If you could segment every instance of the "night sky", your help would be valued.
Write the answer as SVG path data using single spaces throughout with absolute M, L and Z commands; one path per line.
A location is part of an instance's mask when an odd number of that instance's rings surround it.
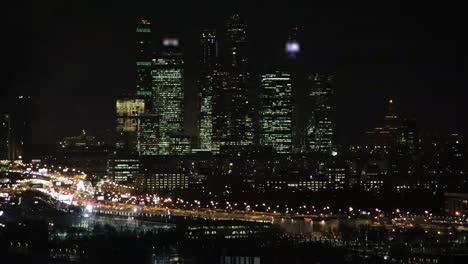
M 194 134 L 193 117 L 197 46 L 197 31 L 203 27 L 216 27 L 221 31 L 225 19 L 234 12 L 240 13 L 248 23 L 252 64 L 255 71 L 260 72 L 280 60 L 288 27 L 299 26 L 303 35 L 303 58 L 306 62 L 305 71 L 335 73 L 337 98 L 337 131 L 340 144 L 358 142 L 363 132 L 381 123 L 387 99 L 391 97 L 395 99 L 406 116 L 416 118 L 422 131 L 447 133 L 459 131 L 467 135 L 466 108 L 466 30 L 461 7 L 430 6 L 426 3 L 417 7 L 402 5 L 354 8 L 334 6 L 324 7 L 309 7 L 265 1 L 251 6 L 217 8 L 179 2 L 178 8 L 163 7 L 157 2 L 125 5 L 119 1 L 98 4 L 84 1 L 35 1 L 31 3 L 11 4 L 4 10 L 2 28 L 3 64 L 7 71 L 1 86 L 3 99 L 6 95 L 25 91 L 37 98 L 37 120 L 34 124 L 34 142 L 39 143 L 54 143 L 59 137 L 77 135 L 82 128 L 94 132 L 114 128 L 114 100 L 122 91 L 135 86 L 135 22 L 139 17 L 152 19 L 154 29 L 159 35 L 180 34 L 186 58 L 186 78 L 187 130 Z

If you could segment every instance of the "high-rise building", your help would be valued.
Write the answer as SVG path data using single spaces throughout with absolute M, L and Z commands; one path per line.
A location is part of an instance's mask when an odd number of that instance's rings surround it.
M 173 137 L 178 135 L 183 132 L 184 124 L 184 75 L 183 66 L 184 62 L 179 44 L 178 38 L 163 38 L 162 43 L 161 52 L 157 58 L 153 60 L 152 81 L 153 85 L 153 111 L 159 116 L 159 131 L 158 154 L 163 155 L 168 155 L 175 152 L 172 149 Z
M 137 147 L 138 126 L 141 115 L 145 112 L 145 101 L 142 99 L 121 98 L 116 100 L 116 126 L 117 138 L 116 147 L 136 151 Z
M 415 120 L 406 118 L 402 120 L 401 125 L 399 129 L 398 136 L 397 141 L 398 139 L 398 145 L 403 148 L 404 154 L 411 156 L 415 155 L 419 152 L 420 148 L 420 140 Z
M 314 74 L 309 76 L 308 99 L 310 105 L 308 113 L 310 113 L 306 125 L 308 147 L 309 151 L 313 151 L 325 153 L 331 153 L 335 148 L 335 143 L 334 139 L 335 135 L 335 124 L 333 116 L 334 94 L 333 81 L 332 76 L 324 74 Z
M 291 102 L 292 90 L 291 77 L 289 73 L 281 72 L 275 72 L 277 73 L 263 74 L 261 77 L 261 93 L 260 130 L 260 144 L 273 147 L 274 150 L 278 153 L 291 153 L 292 147 L 292 106 Z
M 12 134 L 12 130 L 10 116 L 9 114 L 2 114 L 0 117 L 0 160 L 12 160 L 13 158 L 12 147 L 13 149 Z
M 138 151 L 139 155 L 144 156 L 150 156 L 158 154 L 158 137 L 159 119 L 157 115 L 148 113 L 142 115 L 139 120 L 138 127 Z
M 136 96 L 137 98 L 144 99 L 147 107 L 145 111 L 151 111 L 152 95 L 152 80 L 151 76 L 152 62 L 152 36 L 151 25 L 150 21 L 146 19 L 142 19 L 137 22 L 136 31 L 136 91 L 128 93 L 128 94 Z
M 200 40 L 201 55 L 200 60 L 200 72 L 198 94 L 200 106 L 200 110 L 198 123 L 199 129 L 199 148 L 207 150 L 211 150 L 212 141 L 213 123 L 212 124 L 213 104 L 214 72 L 217 67 L 218 48 L 215 30 L 205 29 L 201 31 Z
M 0 151 L 0 159 L 30 161 L 32 152 L 32 130 L 31 126 L 33 111 L 33 100 L 31 96 L 27 95 L 16 95 L 7 99 L 6 105 L 7 107 L 5 113 L 0 116 L 0 138 L 1 142 Z
M 213 80 L 212 113 L 212 131 L 211 150 L 215 153 L 219 153 L 221 145 L 224 145 L 228 140 L 231 131 L 230 127 L 231 123 L 229 118 L 231 107 L 230 108 L 231 102 L 229 93 L 229 76 L 227 72 L 219 71 L 215 71 L 212 75 Z
M 285 45 L 285 52 L 287 56 L 288 59 L 296 59 L 297 55 L 299 54 L 301 49 L 300 44 L 297 38 L 298 33 L 299 31 L 298 27 L 292 27 L 289 32 L 287 41 Z
M 307 111 L 306 106 L 310 103 L 306 100 L 308 92 L 307 87 L 307 79 L 304 70 L 306 68 L 303 56 L 300 56 L 302 51 L 301 49 L 302 42 L 304 41 L 300 30 L 296 25 L 288 29 L 284 45 L 284 60 L 282 60 L 281 68 L 290 73 L 291 77 L 293 90 L 292 91 L 292 116 L 293 138 L 292 140 L 293 148 L 292 152 L 297 153 L 303 153 L 307 151 L 307 140 L 305 127 L 307 118 L 309 117 L 309 111 Z
M 403 128 L 401 119 L 398 113 L 395 100 L 389 99 L 386 111 L 384 117 L 384 122 L 383 126 L 376 127 L 373 129 L 366 132 L 367 144 L 371 146 L 381 148 L 381 149 L 385 148 L 394 147 L 398 143 L 402 144 L 406 144 L 406 137 L 410 137 L 414 138 L 416 136 L 409 134 L 415 133 L 414 130 L 414 123 L 408 122 L 405 124 L 405 128 Z M 412 131 L 403 131 L 408 129 Z
M 214 77 L 215 85 L 213 89 L 213 129 L 213 134 L 217 131 L 215 136 L 217 141 L 212 143 L 215 145 L 214 153 L 218 151 L 218 149 L 248 145 L 253 143 L 253 109 L 252 104 L 249 100 L 248 85 L 249 78 L 247 48 L 247 26 L 238 14 L 230 17 L 227 22 L 223 46 L 223 59 L 225 72 L 221 73 Z M 214 119 L 218 119 L 215 124 Z M 224 119 L 224 123 L 219 121 Z
M 224 53 L 226 66 L 231 70 L 235 72 L 242 73 L 246 73 L 248 70 L 248 47 L 247 26 L 243 19 L 237 14 L 233 14 L 235 15 L 230 16 L 226 23 L 225 42 Z

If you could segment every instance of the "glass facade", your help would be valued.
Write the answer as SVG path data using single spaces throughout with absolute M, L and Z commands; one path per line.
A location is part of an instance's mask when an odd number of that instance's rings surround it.
M 138 127 L 140 117 L 144 113 L 145 109 L 145 103 L 143 99 L 137 99 L 121 98 L 116 100 L 116 128 L 117 136 L 116 147 L 122 149 L 128 149 L 134 151 L 137 149 L 137 145 Z
M 150 155 L 158 155 L 158 134 L 159 120 L 157 115 L 153 114 L 145 114 L 139 119 L 138 138 L 138 151 L 139 155 L 149 156 Z
M 166 47 L 167 50 L 163 51 L 160 57 L 153 60 L 152 82 L 153 84 L 153 111 L 159 116 L 159 131 L 158 154 L 163 155 L 168 155 L 175 152 L 171 143 L 173 137 L 183 132 L 184 124 L 184 86 L 183 63 L 182 55 L 177 46 Z
M 212 146 L 213 122 L 213 89 L 215 84 L 214 81 L 214 72 L 217 66 L 218 49 L 215 30 L 206 29 L 201 31 L 200 42 L 201 53 L 200 64 L 199 95 L 200 108 L 199 123 L 199 148 L 207 150 L 211 150 Z
M 213 76 L 215 84 L 213 90 L 213 134 L 212 151 L 217 153 L 222 146 L 241 146 L 248 145 L 253 143 L 253 111 L 251 102 L 249 100 L 247 83 L 249 79 L 247 48 L 247 27 L 239 15 L 232 15 L 227 22 L 225 36 L 225 42 L 223 48 L 224 70 L 217 73 Z
M 136 44 L 137 48 L 136 53 L 136 94 L 137 98 L 144 99 L 147 106 L 150 106 L 152 97 L 151 95 L 152 89 L 151 75 L 152 61 L 151 63 L 152 55 L 152 36 L 151 25 L 150 21 L 146 19 L 142 19 L 137 22 L 136 33 Z M 150 111 L 151 107 L 147 107 L 147 111 Z
M 333 116 L 334 90 L 332 84 L 333 80 L 331 76 L 323 74 L 314 74 L 308 77 L 309 88 L 308 99 L 310 103 L 309 113 L 310 113 L 306 126 L 308 147 L 309 151 L 315 151 L 330 154 L 334 149 L 335 121 L 334 123 Z
M 292 149 L 292 110 L 291 99 L 292 87 L 290 74 L 281 72 L 274 73 L 261 75 L 261 100 L 260 123 L 260 144 L 273 147 L 276 153 L 290 153 Z
M 133 99 L 123 98 L 121 99 L 117 99 L 116 104 L 117 132 L 132 132 L 136 133 L 138 129 L 138 123 L 140 116 L 144 113 L 145 109 L 145 104 L 144 100 L 140 99 Z

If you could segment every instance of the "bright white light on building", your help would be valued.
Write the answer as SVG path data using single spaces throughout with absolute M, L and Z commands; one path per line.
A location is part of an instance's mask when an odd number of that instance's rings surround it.
M 300 51 L 300 46 L 298 42 L 296 41 L 289 41 L 286 44 L 285 49 L 286 53 L 291 57 L 294 58 Z
M 85 191 L 85 187 L 84 182 L 80 180 L 77 185 L 77 191 Z
M 176 38 L 164 38 L 162 41 L 163 45 L 166 46 L 178 46 L 179 44 L 179 40 Z
M 93 206 L 91 205 L 86 205 L 85 210 L 88 212 L 92 212 L 93 208 Z

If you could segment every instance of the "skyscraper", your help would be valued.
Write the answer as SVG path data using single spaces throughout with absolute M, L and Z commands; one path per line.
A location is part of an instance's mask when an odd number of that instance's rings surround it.
M 404 135 L 404 133 L 414 133 L 414 131 L 410 132 L 409 131 L 405 132 L 405 129 L 414 129 L 414 124 L 406 123 L 405 126 L 407 127 L 402 130 L 402 121 L 397 110 L 396 103 L 394 99 L 389 99 L 387 107 L 384 118 L 384 122 L 383 126 L 376 127 L 371 130 L 366 132 L 367 140 L 367 144 L 371 146 L 383 148 L 395 147 L 396 143 L 402 144 L 406 144 L 406 137 L 409 137 L 411 135 Z
M 151 111 L 152 95 L 152 81 L 151 77 L 152 61 L 152 36 L 151 25 L 150 21 L 146 19 L 142 19 L 137 22 L 136 33 L 136 91 L 128 93 L 128 94 L 136 96 L 141 99 L 145 99 L 145 105 L 147 106 L 146 111 Z
M 0 117 L 0 160 L 12 160 L 13 155 L 12 150 L 12 130 L 10 116 L 9 114 L 2 114 Z
M 198 125 L 199 127 L 199 148 L 210 150 L 212 146 L 212 135 L 213 125 L 212 121 L 213 107 L 213 100 L 214 72 L 217 67 L 218 48 L 215 30 L 205 29 L 201 31 L 200 38 L 201 57 L 200 58 L 200 71 L 198 93 L 200 105 L 200 109 Z
M 292 84 L 293 89 L 292 92 L 292 114 L 293 140 L 292 138 L 293 146 L 293 153 L 301 153 L 306 152 L 307 148 L 306 125 L 306 121 L 309 117 L 309 113 L 306 109 L 309 104 L 307 97 L 309 91 L 307 89 L 307 79 L 304 70 L 306 67 L 304 62 L 304 58 L 300 55 L 302 51 L 301 47 L 303 40 L 299 27 L 293 26 L 288 30 L 285 42 L 284 51 L 284 58 L 283 63 L 286 71 L 291 74 Z
M 145 112 L 145 101 L 142 99 L 120 98 L 116 102 L 116 126 L 117 138 L 116 147 L 122 149 L 126 149 L 130 150 L 135 151 L 137 150 L 137 146 L 138 126 L 141 115 Z
M 333 80 L 332 76 L 324 74 L 316 74 L 309 75 L 308 82 L 308 89 L 309 91 L 307 100 L 310 106 L 308 111 L 309 117 L 306 124 L 306 128 L 308 147 L 309 151 L 315 151 L 325 153 L 331 153 L 335 148 L 335 143 L 334 139 L 335 135 L 335 123 L 333 117 L 334 91 L 333 84 Z
M 221 145 L 225 145 L 228 141 L 230 136 L 231 130 L 230 114 L 232 100 L 231 102 L 229 91 L 229 73 L 222 71 L 215 71 L 212 75 L 213 90 L 212 103 L 212 130 L 211 151 L 215 153 L 219 153 Z
M 156 114 L 147 113 L 142 115 L 139 119 L 138 128 L 138 152 L 140 156 L 150 156 L 158 154 L 158 137 L 159 119 Z
M 292 149 L 292 103 L 291 105 L 292 90 L 291 77 L 289 73 L 281 72 L 277 72 L 275 73 L 263 74 L 261 77 L 261 93 L 260 130 L 260 144 L 273 147 L 274 150 L 278 153 L 290 153 Z
M 33 100 L 31 96 L 27 95 L 16 95 L 8 98 L 6 112 L 0 116 L 0 140 L 2 145 L 0 147 L 0 159 L 30 161 L 32 152 L 32 130 L 31 126 L 33 113 Z
M 176 38 L 163 38 L 162 43 L 161 52 L 158 57 L 153 60 L 152 80 L 153 86 L 153 112 L 157 114 L 159 118 L 159 130 L 158 153 L 161 155 L 167 155 L 174 153 L 173 148 L 181 133 L 183 133 L 184 123 L 184 78 L 183 65 L 184 63 L 181 50 L 179 46 L 179 40 Z
M 224 118 L 224 123 L 218 122 L 213 124 L 213 130 L 220 132 L 216 136 L 219 140 L 219 147 L 240 146 L 248 145 L 253 143 L 253 109 L 248 94 L 248 84 L 249 78 L 247 48 L 247 26 L 238 14 L 230 16 L 227 22 L 223 45 L 223 67 L 228 79 L 224 79 L 221 73 L 218 77 L 222 77 L 218 80 L 214 81 L 218 83 L 214 88 L 213 95 L 217 99 L 213 101 L 216 105 L 213 106 L 213 118 L 220 120 Z M 225 127 L 214 127 L 220 125 Z
M 285 45 L 285 52 L 286 54 L 288 59 L 296 59 L 297 55 L 299 54 L 301 49 L 300 44 L 297 39 L 297 36 L 299 31 L 298 27 L 292 27 L 289 32 L 287 41 Z
M 227 66 L 231 70 L 235 72 L 242 73 L 246 73 L 248 69 L 248 54 L 247 56 L 248 49 L 247 26 L 243 19 L 238 14 L 234 14 L 228 18 L 226 25 L 225 40 L 225 47 L 224 54 Z

